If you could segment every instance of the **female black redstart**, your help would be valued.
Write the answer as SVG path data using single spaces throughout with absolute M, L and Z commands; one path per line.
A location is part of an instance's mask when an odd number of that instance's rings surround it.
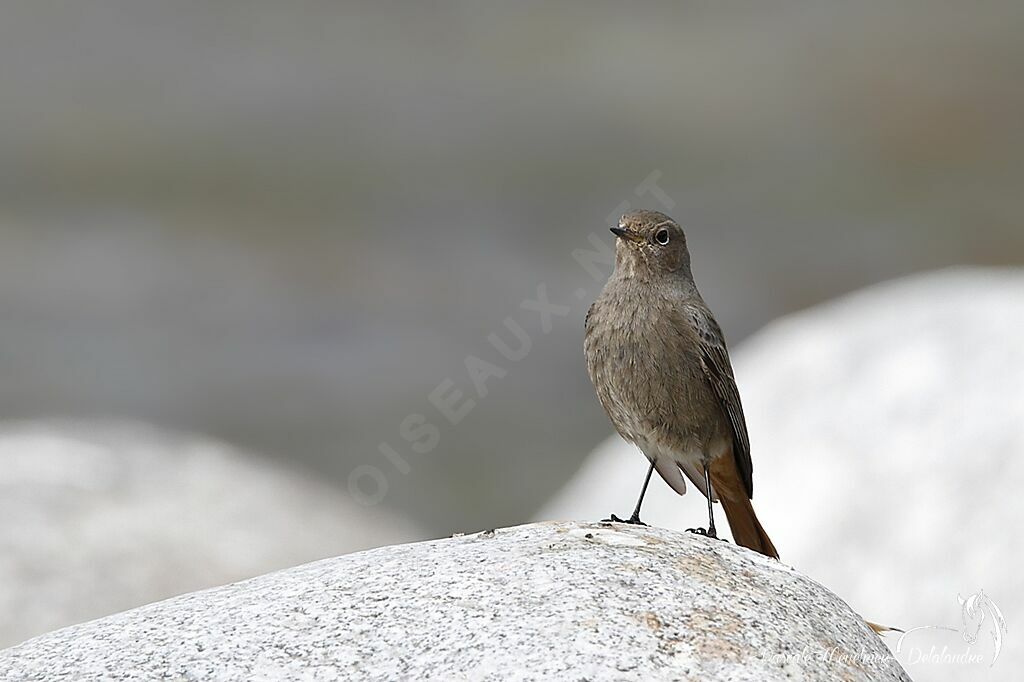
M 669 217 L 656 211 L 636 211 L 625 214 L 613 232 L 617 237 L 615 270 L 586 316 L 585 352 L 588 370 L 599 399 L 620 436 L 638 446 L 650 462 L 639 500 L 628 523 L 640 523 L 640 508 L 654 469 L 679 495 L 686 492 L 685 476 L 708 498 L 709 528 L 693 530 L 716 538 L 713 501 L 721 501 L 736 543 L 777 559 L 777 552 L 752 508 L 752 467 L 745 418 L 722 330 L 696 288 L 691 271 L 690 257 L 683 229 Z

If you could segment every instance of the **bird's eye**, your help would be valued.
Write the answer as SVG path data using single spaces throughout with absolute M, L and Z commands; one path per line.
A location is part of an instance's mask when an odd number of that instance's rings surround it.
M 670 240 L 670 236 L 667 229 L 658 230 L 654 236 L 655 241 L 659 244 L 663 246 L 668 244 Z

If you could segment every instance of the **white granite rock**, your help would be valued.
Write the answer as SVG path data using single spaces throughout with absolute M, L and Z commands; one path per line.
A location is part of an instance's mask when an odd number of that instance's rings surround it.
M 773 323 L 734 352 L 735 368 L 747 414 L 754 465 L 754 506 L 785 562 L 832 589 L 867 618 L 908 629 L 944 625 L 956 631 L 927 628 L 887 640 L 912 676 L 935 680 L 1014 679 L 1024 663 L 1024 647 L 1002 646 L 1001 612 L 1013 630 L 1015 614 L 1024 613 L 1024 597 L 1018 568 L 1024 561 L 1019 536 L 1024 525 L 1024 498 L 1017 487 L 1024 478 L 1024 269 L 960 269 L 934 273 L 880 285 Z M 637 451 L 614 436 L 596 450 L 577 476 L 536 518 L 600 518 L 611 512 L 630 512 L 647 464 Z M 692 491 L 681 498 L 656 481 L 642 515 L 648 523 L 677 529 L 706 524 L 705 499 Z M 968 613 L 958 602 L 984 591 L 987 606 Z M 943 654 L 971 654 L 975 661 L 943 659 Z
M 666 530 L 596 524 L 545 523 L 415 544 L 388 547 L 313 563 L 220 588 L 198 592 L 39 637 L 20 646 L 0 652 L 0 680 L 164 680 L 680 680 L 909 680 L 881 641 L 841 599 L 786 566 L 730 544 Z
M 220 443 L 163 432 L 139 424 L 33 423 L 0 425 L 0 646 L 9 646 L 37 634 L 193 590 L 219 585 L 327 556 L 423 536 L 411 524 L 354 503 L 336 489 Z

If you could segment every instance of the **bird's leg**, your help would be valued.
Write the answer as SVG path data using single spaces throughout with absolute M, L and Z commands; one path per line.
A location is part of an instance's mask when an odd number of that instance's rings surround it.
M 642 504 L 644 498 L 655 467 L 654 461 L 652 460 L 649 468 L 636 506 L 631 516 L 628 520 L 623 520 L 612 514 L 609 519 L 605 519 L 606 522 L 614 522 L 646 526 L 640 519 L 640 512 Z
M 718 539 L 714 521 L 713 496 L 708 466 L 704 465 L 704 471 L 706 488 L 708 492 L 707 498 L 709 518 L 709 526 L 707 534 L 709 537 Z
M 713 499 L 709 471 L 706 464 L 704 470 L 705 481 L 707 493 L 707 498 L 709 518 L 709 525 L 708 529 L 698 528 L 688 529 L 688 532 L 717 539 L 717 534 L 714 521 Z

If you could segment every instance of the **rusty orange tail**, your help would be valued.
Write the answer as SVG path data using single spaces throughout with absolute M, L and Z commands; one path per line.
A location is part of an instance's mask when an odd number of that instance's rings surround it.
M 709 468 L 710 478 L 714 492 L 722 503 L 731 531 L 736 543 L 775 559 L 779 558 L 778 552 L 757 517 L 739 474 L 734 457 L 730 453 L 714 459 Z

